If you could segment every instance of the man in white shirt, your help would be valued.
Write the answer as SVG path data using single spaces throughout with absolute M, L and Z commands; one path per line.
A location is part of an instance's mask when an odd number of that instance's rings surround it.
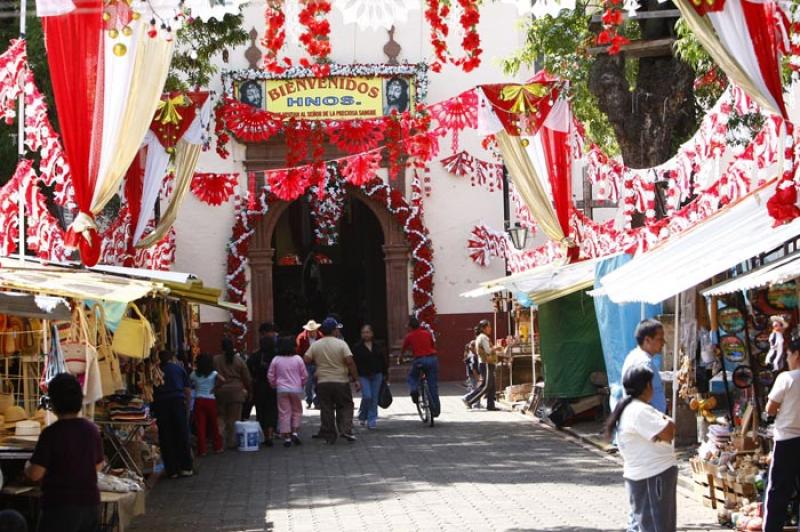
M 773 430 L 775 443 L 769 474 L 769 480 L 765 505 L 764 532 L 779 532 L 783 530 L 787 505 L 800 477 L 800 340 L 794 340 L 789 343 L 786 358 L 789 370 L 778 375 L 770 392 L 766 410 L 768 415 L 776 417 Z
M 645 365 L 651 369 L 654 375 L 652 380 L 653 394 L 649 404 L 662 413 L 666 413 L 666 399 L 663 384 L 659 373 L 660 367 L 653 358 L 663 350 L 665 342 L 663 325 L 659 321 L 652 319 L 648 319 L 639 323 L 635 332 L 637 347 L 628 354 L 623 364 L 621 375 L 625 375 L 630 368 L 639 365 Z

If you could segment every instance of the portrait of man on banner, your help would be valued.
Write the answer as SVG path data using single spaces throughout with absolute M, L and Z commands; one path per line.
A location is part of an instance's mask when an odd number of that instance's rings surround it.
M 243 103 L 247 104 L 259 109 L 263 109 L 264 107 L 263 88 L 261 82 L 253 80 L 243 81 L 239 86 L 239 100 Z
M 401 77 L 392 77 L 385 82 L 384 91 L 384 115 L 389 115 L 394 111 L 401 113 L 409 110 L 410 100 L 409 81 Z

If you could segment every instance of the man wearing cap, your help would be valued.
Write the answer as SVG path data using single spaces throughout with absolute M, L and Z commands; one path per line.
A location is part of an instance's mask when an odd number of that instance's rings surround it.
M 296 341 L 297 353 L 303 358 L 311 345 L 318 339 L 320 325 L 313 319 L 307 322 L 303 327 L 303 331 L 297 336 Z M 308 376 L 304 390 L 307 409 L 311 409 L 312 405 L 317 408 L 319 404 L 316 392 L 315 367 L 313 363 L 307 363 L 306 366 Z
M 357 369 L 351 352 L 346 342 L 334 336 L 339 324 L 334 318 L 326 318 L 319 328 L 323 335 L 310 346 L 304 356 L 306 363 L 312 363 L 316 366 L 317 386 L 321 423 L 319 434 L 328 444 L 333 444 L 339 435 L 352 443 L 356 439 L 352 432 L 352 426 L 354 406 L 350 382 L 354 383 L 356 390 L 360 389 Z

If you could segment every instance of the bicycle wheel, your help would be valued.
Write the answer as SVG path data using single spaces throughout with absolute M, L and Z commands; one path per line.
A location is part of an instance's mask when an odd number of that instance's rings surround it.
M 432 413 L 432 403 L 430 389 L 427 379 L 422 382 L 422 395 L 424 395 L 425 399 L 426 418 L 422 422 L 432 427 L 434 424 L 434 417 Z
M 427 424 L 429 419 L 431 418 L 430 409 L 429 394 L 427 386 L 427 380 L 421 379 L 419 383 L 419 395 L 417 403 L 417 410 L 422 423 Z

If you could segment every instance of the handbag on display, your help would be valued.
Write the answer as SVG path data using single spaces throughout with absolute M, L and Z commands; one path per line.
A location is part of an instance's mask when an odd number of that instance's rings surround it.
M 108 396 L 125 387 L 121 372 L 119 360 L 117 356 L 114 352 L 108 339 L 104 309 L 101 305 L 95 304 L 92 310 L 92 314 L 95 318 L 98 337 L 97 348 L 98 363 L 100 375 L 103 396 Z M 99 318 L 96 316 L 99 308 Z
M 4 332 L 0 338 L 0 350 L 4 355 L 9 356 L 13 355 L 21 350 L 23 337 L 25 334 L 25 329 L 23 321 L 19 318 L 15 316 L 7 316 Z
M 88 332 L 86 317 L 80 305 L 76 305 L 76 309 L 73 311 L 72 318 L 68 332 L 69 336 L 61 343 L 61 349 L 63 353 L 65 365 L 67 372 L 77 377 L 86 374 L 87 365 L 91 357 L 96 355 L 96 353 L 89 353 L 96 350 L 92 344 Z
M 391 390 L 386 378 L 384 378 L 381 384 L 379 392 L 378 401 L 378 406 L 384 409 L 389 408 L 393 401 L 393 398 Z
M 43 321 L 39 319 L 29 319 L 27 322 L 27 329 L 22 337 L 20 349 L 23 355 L 34 356 L 41 354 L 42 350 L 44 327 Z
M 140 359 L 149 357 L 151 350 L 155 343 L 155 337 L 150 323 L 142 314 L 135 304 L 131 303 L 129 306 L 135 313 L 136 317 L 131 317 L 127 316 L 123 317 L 114 335 L 112 343 L 112 349 L 117 355 Z
M 61 349 L 61 344 L 58 329 L 55 325 L 52 325 L 48 351 L 46 357 L 41 379 L 39 385 L 40 389 L 43 393 L 47 393 L 47 385 L 57 374 L 66 372 L 63 353 Z

